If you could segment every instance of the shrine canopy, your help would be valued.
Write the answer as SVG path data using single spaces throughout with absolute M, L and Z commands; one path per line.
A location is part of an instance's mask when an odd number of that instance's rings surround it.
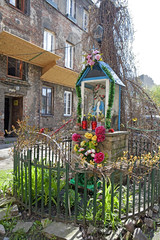
M 105 125 L 106 120 L 110 114 L 110 126 L 116 130 L 120 130 L 120 125 L 121 103 L 121 89 L 125 86 L 118 76 L 108 64 L 102 61 L 97 61 L 92 67 L 88 65 L 83 72 L 81 76 L 77 81 L 76 86 L 81 86 L 81 92 L 82 102 L 81 106 L 82 110 L 82 120 L 85 113 L 86 116 L 90 114 L 95 116 L 99 125 Z M 112 100 L 112 105 L 111 103 Z

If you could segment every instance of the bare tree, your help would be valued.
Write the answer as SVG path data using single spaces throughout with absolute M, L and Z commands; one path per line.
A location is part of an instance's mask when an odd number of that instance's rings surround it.
M 109 64 L 117 74 L 124 83 L 126 87 L 122 89 L 121 110 L 121 129 L 127 129 L 132 133 L 136 131 L 142 131 L 143 135 L 155 142 L 158 135 L 158 131 L 153 130 L 160 130 L 160 123 L 156 121 L 153 121 L 155 115 L 160 115 L 159 110 L 157 106 L 143 88 L 137 77 L 132 46 L 134 35 L 133 25 L 130 16 L 128 8 L 128 0 L 99 0 L 96 2 L 100 4 L 98 8 L 96 4 L 90 8 L 89 26 L 88 37 L 88 44 L 85 43 L 84 49 L 87 53 L 93 46 L 99 48 L 103 55 L 103 60 Z M 95 38 L 95 30 L 99 24 L 103 27 L 103 40 L 98 44 Z

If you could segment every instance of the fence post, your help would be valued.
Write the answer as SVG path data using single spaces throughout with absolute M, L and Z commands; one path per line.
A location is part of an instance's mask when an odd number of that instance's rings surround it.
M 154 187 L 155 183 L 154 179 L 155 175 L 155 169 L 152 169 L 152 171 L 151 176 L 152 174 L 151 181 L 151 206 L 153 209 L 154 201 L 154 191 L 155 191 Z
M 60 159 L 57 163 L 57 221 L 60 213 Z
M 28 189 L 29 191 L 28 192 L 29 196 L 28 194 L 29 202 L 29 215 L 31 215 L 32 211 L 32 173 L 31 169 L 32 165 L 31 167 L 32 155 L 32 150 L 28 150 L 27 153 L 28 168 L 28 186 L 29 184 Z
M 111 211 L 113 214 L 114 208 L 114 171 L 111 175 Z
M 120 169 L 121 169 L 120 172 L 120 181 L 119 194 L 119 219 L 121 219 L 121 213 L 122 199 L 122 180 L 123 176 L 122 169 L 122 163 Z
M 77 163 L 75 163 L 75 220 L 74 218 L 75 225 L 77 223 L 78 209 L 78 170 L 77 172 L 79 164 Z
M 87 200 L 87 174 L 85 169 L 84 176 L 84 205 L 83 220 L 83 224 L 87 223 L 86 222 L 86 214 Z M 85 168 L 87 169 L 87 164 L 85 164 Z
M 65 219 L 67 222 L 68 216 L 68 207 L 69 207 L 68 203 L 68 199 L 69 195 L 68 196 L 69 184 L 68 182 L 69 178 L 69 165 L 66 161 L 65 165 L 66 167 L 66 184 L 65 188 L 66 192 L 65 197 Z
M 106 204 L 105 206 L 106 203 L 107 205 L 106 201 L 105 196 L 106 198 L 106 191 L 105 193 L 106 189 L 106 180 L 104 176 L 103 177 L 103 188 L 102 192 L 103 190 L 102 195 L 102 218 L 105 224 L 105 217 L 106 219 L 105 213 Z
M 97 178 L 95 172 L 93 176 L 94 176 L 94 187 L 93 202 L 93 216 L 94 226 L 96 222 L 96 218 L 97 206 Z M 97 164 L 95 164 L 94 167 L 97 168 Z
M 17 151 L 14 146 L 14 166 L 13 170 L 14 174 L 13 179 L 13 194 L 16 198 L 17 196 Z

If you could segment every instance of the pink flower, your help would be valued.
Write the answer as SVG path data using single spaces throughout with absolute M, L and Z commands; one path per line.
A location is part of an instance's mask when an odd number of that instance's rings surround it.
M 93 53 L 94 54 L 98 54 L 100 52 L 98 50 L 94 50 Z
M 98 53 L 96 56 L 95 54 L 95 58 L 98 62 L 99 61 L 101 57 Z
M 89 60 L 93 57 L 92 56 L 90 53 L 86 58 Z
M 114 131 L 114 129 L 110 129 L 107 131 L 113 133 Z
M 99 153 L 95 153 L 95 158 L 93 160 L 97 163 L 101 163 L 104 159 L 105 156 L 104 153 L 100 152 Z
M 99 135 L 97 137 L 97 142 L 103 142 L 105 139 L 105 135 L 103 134 Z
M 91 66 L 92 66 L 96 63 L 92 60 L 90 59 L 86 62 Z
M 100 135 L 104 135 L 105 133 L 105 128 L 102 126 L 98 126 L 100 127 L 96 127 L 95 132 L 96 136 Z
M 81 148 L 77 151 L 80 152 L 81 152 L 85 150 L 84 148 Z
M 75 132 L 72 136 L 72 141 L 78 142 L 81 137 L 81 135 L 76 133 Z

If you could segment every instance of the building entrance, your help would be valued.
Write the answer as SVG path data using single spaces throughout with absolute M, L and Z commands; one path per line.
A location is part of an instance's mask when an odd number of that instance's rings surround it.
M 13 126 L 18 127 L 17 121 L 20 120 L 22 120 L 23 112 L 23 97 L 19 97 L 5 96 L 5 103 L 4 120 L 4 124 L 5 136 L 7 136 L 6 130 L 9 131 L 13 130 L 12 129 L 12 125 L 15 125 Z

